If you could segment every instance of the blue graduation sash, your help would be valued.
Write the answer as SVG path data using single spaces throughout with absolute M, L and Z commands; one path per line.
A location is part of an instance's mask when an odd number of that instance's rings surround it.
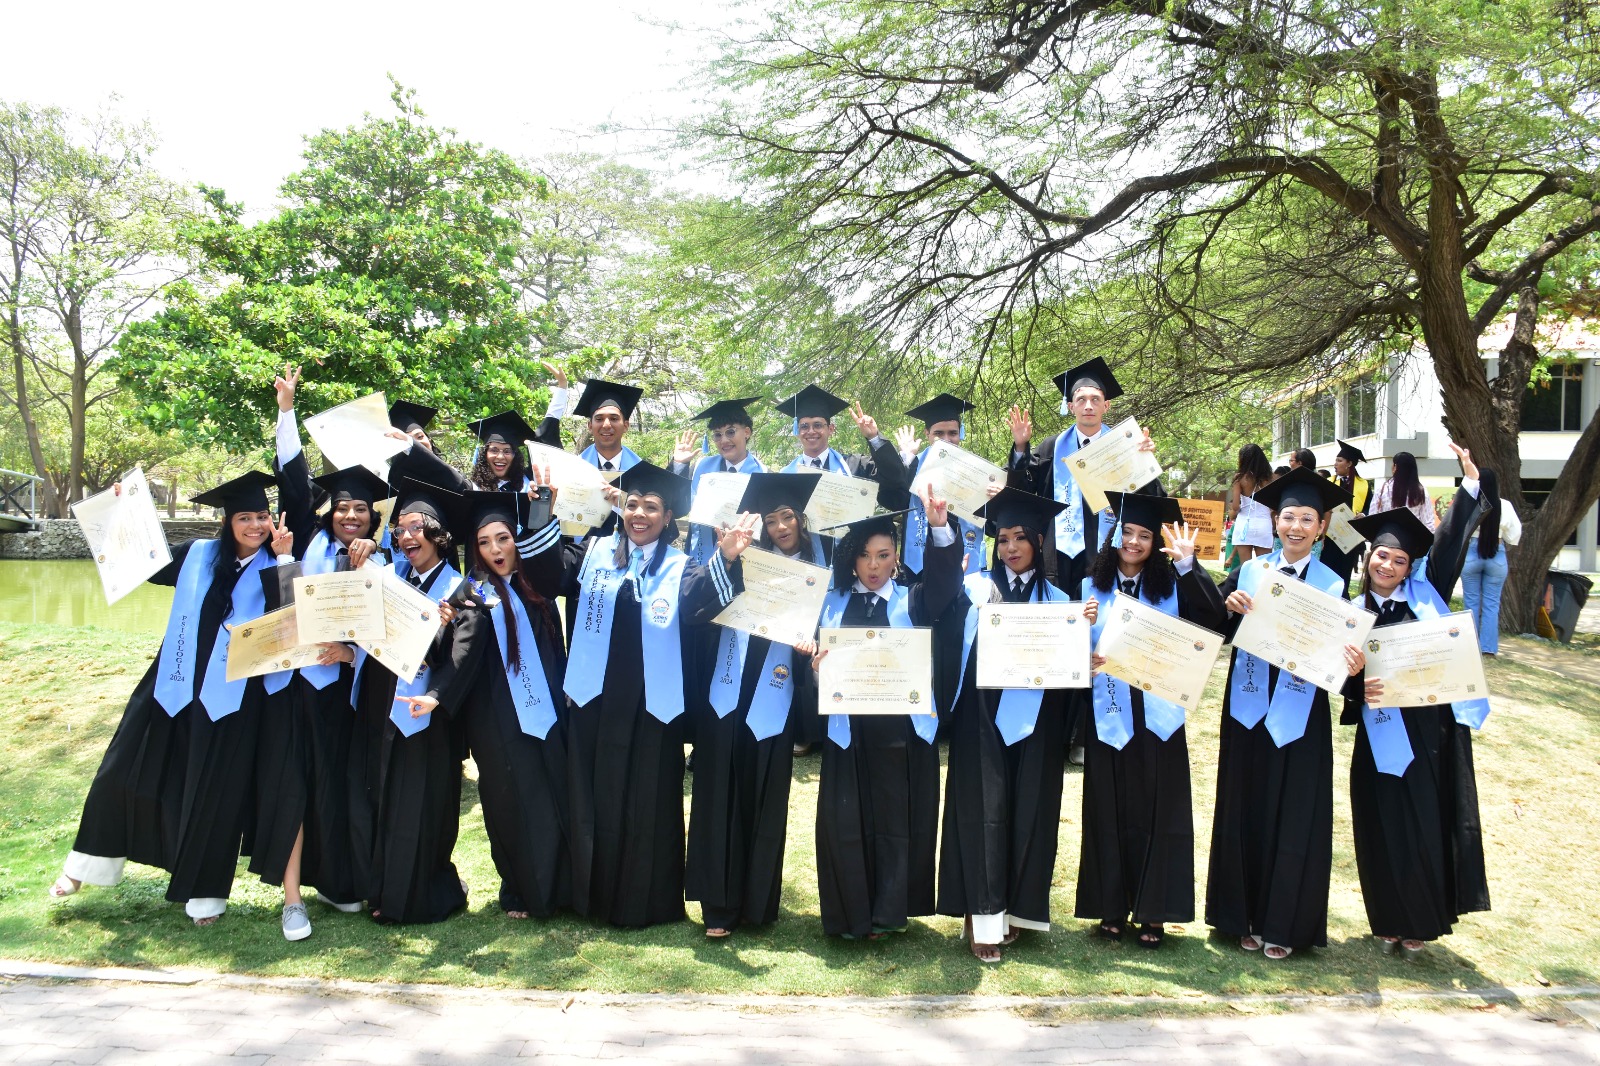
M 1093 677 L 1092 686 L 1096 735 L 1103 742 L 1121 751 L 1133 737 L 1132 695 L 1130 687 L 1123 681 L 1101 671 Z M 1183 706 L 1144 691 L 1143 702 L 1147 728 L 1162 741 L 1168 740 L 1186 722 Z M 1100 599 L 1100 608 L 1091 631 L 1093 643 L 1097 646 L 1110 610 L 1111 596 L 1102 599 L 1092 577 L 1085 577 L 1082 586 L 1082 597 Z M 1142 580 L 1139 591 L 1141 600 L 1172 616 L 1178 616 L 1179 607 L 1176 588 L 1160 601 L 1150 601 L 1145 595 Z
M 793 697 L 794 648 L 772 640 L 763 662 L 745 721 L 758 741 L 779 734 L 786 724 Z M 717 664 L 709 689 L 710 703 L 718 718 L 725 718 L 738 704 L 750 636 L 742 631 L 724 627 L 718 647 Z
M 1229 694 L 1230 715 L 1249 730 L 1265 719 L 1268 730 L 1277 746 L 1281 747 L 1303 736 L 1316 690 L 1314 686 L 1286 670 L 1281 670 L 1269 703 L 1267 691 L 1270 664 L 1247 652 L 1235 647 Z M 1251 562 L 1240 568 L 1237 589 L 1248 593 L 1253 601 L 1263 579 L 1273 576 L 1283 563 L 1281 549 Z M 1340 596 L 1346 583 L 1318 560 L 1310 559 L 1306 562 L 1305 582 L 1331 595 Z M 1287 575 L 1279 575 L 1288 580 L 1295 580 Z
M 1079 450 L 1080 433 L 1074 426 L 1058 434 L 1055 441 L 1052 483 L 1054 499 L 1067 507 L 1054 518 L 1057 550 L 1070 558 L 1082 553 L 1086 546 L 1082 509 L 1083 498 L 1072 472 L 1070 457 Z M 1115 521 L 1110 511 L 1105 511 L 1102 516 L 1108 521 Z
M 886 615 L 891 628 L 913 628 L 914 624 L 909 614 L 909 591 L 891 580 L 878 594 L 886 603 Z M 826 628 L 839 628 L 853 591 L 848 589 L 830 591 L 825 599 L 819 626 Z M 844 750 L 849 748 L 851 741 L 850 719 L 848 715 L 828 714 L 828 739 Z M 908 716 L 915 732 L 925 742 L 932 744 L 938 727 L 937 713 Z M 820 713 L 829 714 L 825 709 Z
M 710 555 L 716 548 L 715 529 L 697 523 L 691 524 L 686 549 L 687 556 L 701 566 L 709 564 Z M 723 472 L 724 462 L 720 455 L 702 456 L 691 476 L 691 500 L 697 493 L 701 477 L 705 474 Z M 765 467 L 754 455 L 748 453 L 738 467 L 736 472 L 743 473 L 765 472 Z
M 663 723 L 670 723 L 684 711 L 679 592 L 688 557 L 669 546 L 657 572 L 639 574 L 639 593 L 646 711 Z M 584 560 L 580 576 L 579 619 L 572 638 L 564 691 L 581 708 L 601 694 L 610 650 L 610 640 L 619 592 L 629 570 L 612 565 L 620 532 L 595 541 Z
M 154 697 L 169 717 L 174 717 L 196 698 L 196 675 L 193 651 L 202 606 L 221 545 L 217 539 L 197 542 L 188 552 L 180 569 L 172 606 L 159 655 Z M 199 701 L 213 722 L 238 710 L 249 680 L 226 681 L 227 654 L 231 637 L 226 625 L 220 625 L 209 658 L 200 671 Z M 257 618 L 265 612 L 265 597 L 259 574 L 272 556 L 260 548 L 240 574 L 232 591 L 229 619 L 235 626 Z
M 556 720 L 555 702 L 550 691 L 530 619 L 520 597 L 513 592 L 490 611 L 500 652 L 500 658 L 520 726 L 524 734 L 543 740 Z M 514 616 L 521 661 L 519 669 L 513 671 L 509 658 L 506 618 L 508 612 Z
M 925 510 L 921 498 L 912 492 L 909 496 L 909 511 L 907 515 L 906 546 L 903 561 L 909 571 L 921 574 L 929 532 Z M 948 519 L 957 532 L 966 554 L 964 573 L 970 576 L 984 573 L 983 542 L 982 528 L 951 513 Z M 925 460 L 929 449 L 924 448 L 914 463 L 918 468 Z
M 1004 742 L 1008 747 L 1034 733 L 1044 693 L 1043 689 L 1003 689 L 1000 694 L 995 721 Z M 994 587 L 989 570 L 964 578 L 964 585 L 969 605 L 964 621 L 962 647 L 956 692 L 958 700 L 964 686 L 967 666 L 976 643 L 980 606 L 990 602 L 990 591 Z M 1038 602 L 1071 602 L 1071 597 L 1051 583 L 1042 579 L 1037 581 L 1035 593 Z
M 427 728 L 432 718 L 431 714 L 416 718 L 410 716 L 409 704 L 401 703 L 407 697 L 422 695 L 427 693 L 430 668 L 424 663 L 410 683 L 396 676 L 395 699 L 391 706 L 390 719 L 403 736 L 410 737 Z M 448 598 L 460 584 L 464 577 L 445 561 L 426 594 L 434 602 Z M 358 646 L 353 663 L 354 677 L 350 696 L 352 709 L 358 706 L 363 676 L 362 667 L 367 657 L 366 651 Z M 412 569 L 408 561 L 402 558 L 385 568 L 402 578 L 407 578 Z

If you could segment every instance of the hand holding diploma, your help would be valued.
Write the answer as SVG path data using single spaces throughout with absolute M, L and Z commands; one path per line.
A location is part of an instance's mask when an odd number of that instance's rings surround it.
M 72 505 L 72 513 L 77 519 L 96 565 L 108 603 L 115 603 L 170 562 L 171 554 L 141 468 L 136 467 L 111 488 Z

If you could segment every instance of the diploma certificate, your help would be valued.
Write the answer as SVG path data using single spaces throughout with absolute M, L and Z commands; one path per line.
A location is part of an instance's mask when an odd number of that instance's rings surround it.
M 828 653 L 820 662 L 818 677 L 820 714 L 937 714 L 932 689 L 931 630 L 922 628 L 885 628 L 845 628 L 820 630 L 819 646 Z
M 376 567 L 363 567 L 355 570 L 297 577 L 293 581 L 298 629 L 298 644 L 308 644 L 321 642 L 383 639 L 385 635 L 381 571 Z
M 295 604 L 290 604 L 230 629 L 226 671 L 226 680 L 230 682 L 242 679 L 316 664 L 322 649 L 320 644 L 299 644 Z
M 750 475 L 746 473 L 731 473 L 723 472 L 703 474 L 700 478 L 688 516 L 687 521 L 719 529 L 733 524 L 739 504 L 748 485 Z
M 1363 645 L 1376 619 L 1375 614 L 1287 575 L 1274 573 L 1262 578 L 1249 611 L 1244 615 L 1233 639 L 1234 645 L 1333 694 L 1339 693 L 1349 677 L 1344 655 L 1345 644 Z
M 377 392 L 327 410 L 304 420 L 305 428 L 328 461 L 338 469 L 361 465 L 387 481 L 389 473 L 389 458 L 407 449 L 409 441 L 386 436 L 393 428 L 388 419 L 388 405 L 383 393 Z
M 122 494 L 107 490 L 74 504 L 71 509 L 79 524 L 97 568 L 108 604 L 114 604 L 169 563 L 172 557 L 142 468 L 136 467 L 121 478 Z
M 741 555 L 744 590 L 712 620 L 718 624 L 790 646 L 814 639 L 821 608 L 829 586 L 830 570 L 807 562 L 792 560 L 773 552 L 751 548 Z
M 1183 706 L 1188 713 L 1195 710 L 1224 642 L 1219 634 L 1167 613 L 1138 599 L 1118 592 L 1100 608 L 1106 619 L 1095 652 L 1107 659 L 1101 670 L 1131 687 Z
M 871 516 L 876 508 L 877 484 L 869 479 L 823 471 L 804 512 L 810 530 L 820 530 L 853 522 Z
M 425 656 L 440 628 L 438 605 L 425 594 L 391 571 L 367 566 L 356 572 L 372 570 L 380 576 L 385 636 L 376 640 L 357 639 L 356 643 L 379 663 L 406 682 L 413 680 L 421 667 Z
M 1005 486 L 1007 475 L 1001 467 L 947 442 L 939 442 L 930 446 L 910 485 L 911 496 L 920 497 L 925 487 L 931 487 L 933 492 L 947 501 L 950 511 L 975 522 L 981 522 L 974 513 L 988 502 L 992 485 Z
M 1091 685 L 1090 654 L 1090 624 L 1083 616 L 1084 604 L 1077 602 L 981 604 L 979 610 L 975 681 L 980 689 L 1052 689 L 1087 688 Z
M 1346 554 L 1354 553 L 1365 542 L 1365 538 L 1350 525 L 1356 517 L 1349 505 L 1341 503 L 1330 511 L 1326 534 L 1327 539 L 1334 543 L 1336 547 Z
M 1160 477 L 1162 470 L 1153 452 L 1139 451 L 1144 438 L 1142 428 L 1130 417 L 1069 457 L 1071 472 L 1092 509 L 1098 512 L 1107 510 L 1106 492 L 1137 492 L 1142 486 Z
M 582 536 L 590 529 L 602 525 L 613 509 L 604 492 L 607 482 L 600 470 L 580 457 L 529 439 L 526 443 L 532 468 L 549 474 L 551 485 L 557 490 L 551 512 L 562 522 L 563 534 Z
M 1366 677 L 1383 680 L 1383 693 L 1377 704 L 1386 707 L 1428 706 L 1484 698 L 1488 693 L 1472 615 L 1462 612 L 1372 629 L 1366 643 Z

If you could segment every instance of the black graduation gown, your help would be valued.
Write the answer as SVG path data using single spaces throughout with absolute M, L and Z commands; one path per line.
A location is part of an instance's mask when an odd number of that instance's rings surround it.
M 1094 715 L 1088 719 L 1082 807 L 1082 838 L 1074 913 L 1077 917 L 1118 923 L 1131 914 L 1134 922 L 1156 924 L 1194 920 L 1194 834 L 1186 728 L 1181 726 L 1164 742 L 1146 727 L 1143 693 L 1130 685 L 1133 737 L 1120 750 L 1098 739 Z M 1177 579 L 1179 617 L 1220 633 L 1226 623 L 1226 610 L 1216 585 L 1198 562 Z M 1095 595 L 1104 610 L 1114 592 L 1096 589 Z
M 490 624 L 468 583 L 464 581 L 450 598 L 458 611 L 453 624 L 442 628 L 426 660 L 431 669 L 429 694 L 440 699 L 427 727 L 409 739 L 390 720 L 397 677 L 370 658 L 363 663 L 351 752 L 351 824 L 360 895 L 368 900 L 375 918 L 386 923 L 424 924 L 441 921 L 466 904 L 466 894 L 450 856 L 458 836 L 465 739 L 459 716 L 461 702 L 474 678 L 473 668 L 484 649 L 477 627 Z M 442 567 L 431 574 L 423 591 L 433 597 Z
M 1328 692 L 1315 689 L 1303 736 L 1279 749 L 1263 722 L 1248 730 L 1230 716 L 1231 682 L 1236 663 L 1230 662 L 1222 709 L 1217 787 L 1204 918 L 1209 925 L 1229 936 L 1255 935 L 1269 943 L 1294 949 L 1325 946 L 1332 853 L 1332 722 Z M 1237 570 L 1227 576 L 1218 591 L 1224 600 L 1237 588 Z M 1222 632 L 1231 640 L 1242 616 L 1231 616 Z M 1269 693 L 1273 692 L 1280 671 L 1269 666 Z
M 543 739 L 522 732 L 491 615 L 477 627 L 474 638 L 485 645 L 462 711 L 470 750 L 478 770 L 478 787 L 491 854 L 500 877 L 499 902 L 502 908 L 544 918 L 570 903 L 571 875 L 567 837 L 568 815 L 567 742 L 563 688 L 566 660 L 559 623 L 554 615 L 553 599 L 559 592 L 563 575 L 562 551 L 559 544 L 521 562 L 522 572 L 535 592 L 550 601 L 546 609 L 530 602 L 508 581 L 507 590 L 522 599 L 538 648 L 519 648 L 523 669 L 541 669 L 557 708 L 557 720 Z M 515 622 L 507 612 L 504 621 L 508 632 Z M 505 605 L 496 605 L 490 611 L 505 611 Z
M 1065 690 L 1045 691 L 1034 732 L 1008 747 L 994 721 L 1002 693 L 973 685 L 979 631 L 967 665 L 968 683 L 957 699 L 947 725 L 949 749 L 938 880 L 937 913 L 953 916 L 1006 913 L 1033 923 L 1049 923 L 1049 896 L 1057 852 L 1063 784 Z M 959 662 L 962 632 L 958 627 L 953 639 L 941 635 L 941 657 Z M 963 618 L 971 602 L 964 593 L 944 619 Z M 1037 575 L 1020 600 L 1033 599 Z M 1008 586 L 1002 590 L 1004 601 L 1019 602 Z
M 1347 698 L 1341 723 L 1358 725 L 1350 773 L 1350 790 L 1355 851 L 1365 907 L 1374 935 L 1429 940 L 1448 935 L 1462 914 L 1490 910 L 1490 903 L 1473 760 L 1471 728 L 1456 722 L 1450 706 L 1400 708 L 1414 758 L 1401 776 L 1378 772 L 1361 712 L 1362 698 Z M 1460 491 L 1427 559 L 1427 579 L 1447 602 L 1481 512 L 1472 496 Z M 1397 613 L 1380 615 L 1377 628 L 1416 618 L 1408 604 Z
M 825 934 L 864 937 L 874 932 L 905 928 L 910 917 L 935 913 L 935 858 L 939 791 L 937 747 L 918 738 L 906 715 L 857 715 L 852 719 L 849 749 L 824 741 L 819 789 L 816 835 L 820 907 Z M 928 546 L 923 581 L 907 588 L 912 624 L 928 627 L 950 609 L 960 592 L 962 546 L 958 543 L 943 547 Z M 840 625 L 858 628 L 886 622 L 881 603 L 869 619 L 864 597 L 852 596 Z
M 1346 553 L 1330 538 L 1324 537 L 1321 542 L 1320 561 L 1345 580 L 1347 587 L 1357 562 L 1364 554 L 1367 548 L 1363 545 L 1359 546 L 1352 552 Z M 1336 476 L 1330 480 L 1353 493 L 1358 482 L 1366 482 L 1366 498 L 1354 513 L 1359 516 L 1369 514 L 1376 494 L 1371 479 L 1352 477 L 1349 482 Z
M 154 696 L 160 652 L 133 692 L 87 793 L 73 850 L 88 855 L 125 858 L 170 872 L 166 900 L 229 897 L 249 810 L 254 779 L 255 749 L 264 692 L 259 677 L 248 681 L 240 709 L 213 722 L 198 698 L 170 717 Z M 202 598 L 194 662 L 207 663 L 220 625 L 227 617 L 238 572 L 229 579 L 212 582 Z M 186 555 L 199 540 L 174 547 L 172 562 L 149 579 L 152 584 L 175 586 Z M 197 694 L 205 675 L 196 677 Z
M 707 623 L 722 607 L 709 571 L 687 561 L 681 580 L 679 613 L 686 693 L 685 712 L 666 724 L 646 711 L 640 604 L 628 581 L 618 592 L 601 694 L 585 705 L 570 709 L 567 723 L 572 899 L 576 912 L 621 927 L 639 927 L 684 919 L 685 833 L 683 812 L 684 744 L 688 727 L 709 681 L 702 668 Z M 571 561 L 565 587 L 569 602 L 580 594 L 578 556 L 587 547 L 567 543 Z M 737 567 L 729 568 L 737 586 Z

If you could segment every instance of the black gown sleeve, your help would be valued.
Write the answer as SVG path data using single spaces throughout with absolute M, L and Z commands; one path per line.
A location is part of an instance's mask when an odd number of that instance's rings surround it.
M 468 581 L 463 581 L 449 599 L 456 609 L 456 617 L 450 625 L 442 629 L 440 639 L 430 652 L 428 660 L 430 668 L 428 695 L 438 700 L 439 709 L 453 717 L 463 698 L 475 682 L 477 664 L 483 653 L 492 624 L 488 616 L 486 606 Z
M 423 482 L 463 494 L 473 490 L 471 483 L 466 477 L 445 462 L 425 446 L 414 444 L 410 449 L 394 456 L 391 461 L 391 482 L 397 485 L 403 477 L 411 477 Z
M 1227 641 L 1231 641 L 1243 616 L 1228 613 L 1224 605 L 1224 612 L 1223 623 L 1217 630 Z M 1225 603 L 1228 597 L 1237 589 L 1240 570 L 1237 569 L 1228 573 L 1224 580 L 1217 589 L 1220 599 Z
M 520 556 L 520 549 L 530 536 L 526 531 L 518 539 L 521 572 L 535 592 L 547 599 L 552 600 L 564 594 L 567 566 L 567 553 L 562 542 L 568 539 L 560 535 L 559 520 L 554 519 L 540 532 L 544 538 L 549 538 L 551 527 L 554 527 L 554 536 L 543 549 L 530 556 Z
M 894 445 L 888 438 L 880 437 L 879 443 L 872 447 L 868 456 L 849 456 L 846 463 L 852 468 L 852 476 L 868 478 L 878 484 L 877 498 L 880 505 L 889 511 L 905 508 L 910 481 L 910 476 Z
M 1482 522 L 1487 509 L 1480 498 L 1476 497 L 1459 487 L 1444 522 L 1435 533 L 1435 539 L 1426 561 L 1426 578 L 1444 601 L 1448 602 L 1464 566 L 1467 552 L 1472 547 L 1472 536 Z
M 686 564 L 679 592 L 681 622 L 685 625 L 697 625 L 709 623 L 737 594 L 743 591 L 742 559 L 727 565 L 722 571 L 729 580 L 725 585 L 711 570 L 717 565 L 714 559 L 704 567 L 691 562 Z
M 534 440 L 538 443 L 560 450 L 562 446 L 560 426 L 560 420 L 551 416 L 547 416 L 540 421 L 535 430 Z
M 294 457 L 277 471 L 279 491 L 279 511 L 287 516 L 288 525 L 293 536 L 293 553 L 297 559 L 303 558 L 315 533 L 316 519 L 313 503 L 315 494 L 304 447 Z
M 1030 451 L 1019 457 L 1014 446 L 1008 454 L 1006 465 L 1008 472 L 1007 485 L 1036 495 L 1048 497 L 1052 494 L 1053 484 L 1051 475 L 1054 461 L 1054 454 L 1058 435 L 1053 435 Z
M 909 613 L 915 625 L 930 626 L 936 624 L 957 601 L 962 593 L 964 544 L 958 539 L 948 546 L 929 545 L 925 551 L 921 582 L 910 587 Z
M 1196 561 L 1187 573 L 1177 575 L 1179 617 L 1221 634 L 1227 625 L 1228 619 L 1223 596 L 1207 571 Z

